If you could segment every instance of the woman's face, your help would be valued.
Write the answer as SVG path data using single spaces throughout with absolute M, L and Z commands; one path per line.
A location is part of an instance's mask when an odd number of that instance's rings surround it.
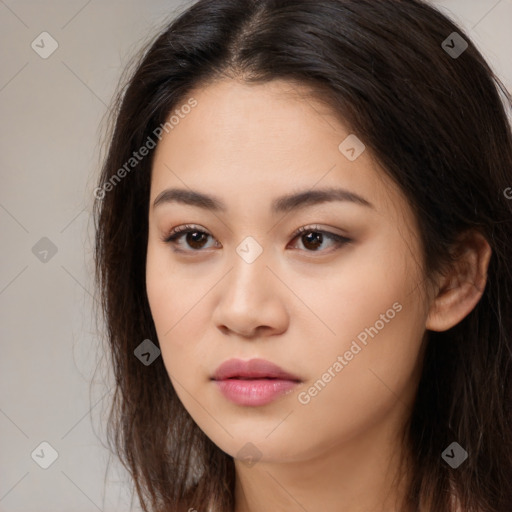
M 297 93 L 299 89 L 282 80 L 253 86 L 226 80 L 191 93 L 198 105 L 182 110 L 157 147 L 152 171 L 146 277 L 148 297 L 166 370 L 181 401 L 200 428 L 224 451 L 237 458 L 277 461 L 306 460 L 373 432 L 389 440 L 404 421 L 414 396 L 421 368 L 421 344 L 429 307 L 422 290 L 423 276 L 417 224 L 403 195 L 376 164 L 369 152 L 325 106 Z M 235 378 L 212 380 L 219 365 L 233 358 L 245 361 L 257 358 L 272 362 L 290 375 L 273 379 L 234 368 Z M 180 235 L 173 243 L 163 241 L 173 229 L 191 224 L 192 232 Z M 321 190 L 345 190 L 321 202 Z M 192 193 L 211 196 L 213 200 L 189 201 Z M 165 196 L 160 195 L 168 189 L 179 189 L 184 195 Z M 305 194 L 300 200 L 289 199 L 296 194 Z

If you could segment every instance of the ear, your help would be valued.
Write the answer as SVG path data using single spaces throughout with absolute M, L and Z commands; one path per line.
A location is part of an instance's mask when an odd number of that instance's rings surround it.
M 438 282 L 438 291 L 431 304 L 426 323 L 426 329 L 433 331 L 444 331 L 456 325 L 472 311 L 482 296 L 487 280 L 487 271 L 492 251 L 485 237 L 476 230 L 471 230 L 464 233 L 459 239 L 452 252 L 456 259 L 449 273 L 441 277 Z

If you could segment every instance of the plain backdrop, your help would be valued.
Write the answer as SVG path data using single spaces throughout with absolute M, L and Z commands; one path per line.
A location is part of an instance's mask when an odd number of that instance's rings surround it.
M 1 164 L 0 215 L 1 256 L 0 281 L 1 334 L 0 387 L 0 512 L 126 511 L 130 509 L 129 483 L 125 472 L 113 458 L 106 475 L 109 453 L 104 444 L 104 423 L 111 395 L 110 382 L 102 369 L 94 371 L 101 357 L 93 312 L 92 247 L 93 224 L 91 215 L 104 116 L 124 67 L 139 47 L 172 17 L 193 2 L 115 0 L 22 1 L 0 0 L 0 160 Z M 510 91 L 512 87 L 512 0 L 444 0 L 433 2 L 466 30 Z M 140 510 L 136 499 L 131 510 Z

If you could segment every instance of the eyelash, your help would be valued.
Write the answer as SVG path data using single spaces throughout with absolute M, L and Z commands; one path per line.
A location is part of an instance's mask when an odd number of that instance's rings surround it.
M 316 226 L 306 226 L 298 229 L 292 234 L 292 240 L 294 240 L 305 233 L 320 233 L 329 239 L 334 241 L 336 246 L 334 251 L 351 242 L 352 240 L 346 237 L 339 235 L 320 229 Z M 200 229 L 196 226 L 187 224 L 173 229 L 169 234 L 163 237 L 163 241 L 168 244 L 177 245 L 176 242 L 185 235 L 191 232 L 195 232 L 211 236 L 209 233 Z M 204 251 L 201 249 L 195 249 L 189 250 L 173 249 L 177 252 L 184 253 L 199 253 Z M 324 251 L 316 251 L 306 250 L 306 252 L 316 253 L 317 252 L 326 252 Z

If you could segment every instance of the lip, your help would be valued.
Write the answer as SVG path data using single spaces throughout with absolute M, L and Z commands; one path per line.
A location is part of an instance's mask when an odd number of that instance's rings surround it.
M 263 359 L 253 359 L 246 361 L 238 359 L 231 359 L 219 365 L 212 378 L 226 398 L 239 405 L 258 406 L 268 404 L 280 396 L 289 392 L 302 381 L 298 377 L 287 372 L 275 364 Z
M 224 362 L 218 367 L 213 376 L 213 380 L 223 380 L 231 378 L 250 379 L 255 379 L 270 378 L 295 381 L 299 382 L 300 378 L 287 372 L 272 362 L 262 359 L 255 358 L 246 361 L 239 359 L 231 359 Z

